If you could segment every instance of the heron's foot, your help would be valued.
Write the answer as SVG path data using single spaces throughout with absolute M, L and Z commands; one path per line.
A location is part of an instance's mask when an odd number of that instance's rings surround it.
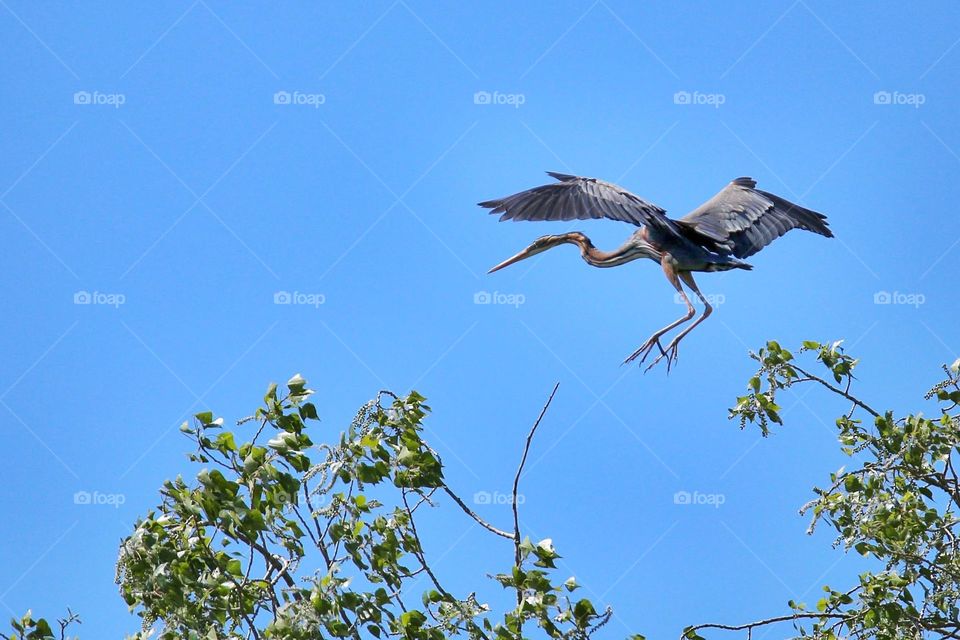
M 659 340 L 659 335 L 653 335 L 645 343 L 628 357 L 625 360 L 622 364 L 623 365 L 629 364 L 637 358 L 641 357 L 639 364 L 642 365 L 652 351 L 653 347 L 656 346 L 659 350 L 662 358 L 665 354 L 664 349 Z
M 665 351 L 661 348 L 661 353 L 644 371 L 645 373 L 654 367 L 659 362 L 664 359 L 665 359 L 668 374 L 672 367 L 678 360 L 678 341 L 675 340 L 670 343 Z

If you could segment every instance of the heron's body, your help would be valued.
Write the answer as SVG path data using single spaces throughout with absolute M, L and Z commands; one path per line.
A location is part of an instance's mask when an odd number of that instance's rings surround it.
M 601 251 L 595 247 L 590 239 L 580 232 L 573 232 L 556 236 L 558 244 L 563 243 L 575 244 L 579 247 L 583 258 L 590 265 L 602 268 L 619 266 L 637 259 L 647 258 L 661 264 L 665 259 L 676 271 L 694 271 L 703 272 L 724 271 L 736 268 L 750 270 L 752 266 L 730 256 L 713 253 L 689 241 L 678 241 L 668 250 L 661 251 L 657 246 L 664 246 L 664 242 L 650 241 L 650 234 L 646 227 L 633 233 L 623 245 L 610 252 Z
M 659 263 L 668 279 L 681 295 L 687 306 L 687 314 L 656 333 L 624 362 L 629 362 L 642 355 L 641 364 L 656 345 L 661 352 L 651 366 L 666 356 L 668 368 L 677 355 L 677 346 L 681 339 L 711 314 L 712 308 L 699 290 L 691 273 L 753 268 L 743 260 L 791 229 L 800 228 L 828 237 L 833 236 L 823 215 L 791 203 L 773 194 L 755 189 L 756 183 L 750 178 L 739 178 L 685 217 L 675 220 L 667 217 L 664 210 L 613 184 L 592 178 L 550 173 L 558 182 L 537 187 L 500 199 L 479 203 L 494 213 L 502 213 L 500 220 L 561 220 L 607 218 L 631 223 L 641 227 L 618 248 L 608 252 L 597 249 L 580 231 L 541 237 L 523 251 L 493 268 L 492 272 L 561 244 L 577 244 L 584 260 L 590 265 L 603 268 L 618 266 L 644 257 Z M 695 292 L 705 306 L 704 313 L 693 324 L 681 331 L 664 350 L 659 341 L 663 334 L 692 318 L 696 312 L 683 290 L 681 282 Z

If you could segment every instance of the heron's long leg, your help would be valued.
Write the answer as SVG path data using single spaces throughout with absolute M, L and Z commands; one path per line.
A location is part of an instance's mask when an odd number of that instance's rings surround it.
M 678 345 L 681 340 L 708 317 L 711 315 L 713 309 L 706 299 L 700 291 L 690 272 L 682 272 L 678 275 L 688 287 L 695 292 L 704 305 L 704 312 L 694 322 L 679 333 L 668 345 L 665 351 L 656 358 L 647 369 L 648 370 L 654 366 L 659 360 L 665 357 L 667 358 L 668 372 L 672 363 L 676 361 L 678 357 Z
M 683 289 L 678 278 L 678 274 L 672 267 L 665 257 L 662 264 L 666 277 L 679 293 L 687 307 L 687 313 L 677 320 L 657 331 L 639 348 L 622 363 L 627 364 L 641 356 L 640 365 L 648 357 L 654 346 L 658 347 L 661 353 L 658 360 L 666 354 L 659 340 L 661 336 L 681 324 L 690 320 L 695 314 L 695 309 Z

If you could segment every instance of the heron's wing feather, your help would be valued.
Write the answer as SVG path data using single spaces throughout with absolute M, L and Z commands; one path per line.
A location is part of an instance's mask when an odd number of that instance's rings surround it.
M 606 218 L 638 225 L 656 225 L 674 228 L 674 223 L 665 216 L 665 209 L 648 202 L 617 185 L 594 178 L 588 178 L 552 172 L 547 172 L 558 181 L 540 186 L 502 198 L 478 203 L 483 207 L 489 208 L 491 214 L 502 214 L 499 220 L 548 221 Z
M 751 178 L 744 177 L 734 180 L 709 200 L 676 222 L 699 236 L 698 240 L 707 247 L 723 253 L 730 253 L 739 258 L 751 256 L 790 230 L 798 228 L 829 237 L 834 237 L 824 215 L 792 203 L 778 196 L 755 188 L 757 183 Z

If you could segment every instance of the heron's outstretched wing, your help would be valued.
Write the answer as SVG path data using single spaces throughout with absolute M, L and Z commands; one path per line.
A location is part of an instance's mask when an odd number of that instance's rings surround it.
M 677 222 L 700 237 L 704 245 L 723 253 L 731 253 L 739 259 L 751 256 L 790 230 L 797 228 L 813 232 L 828 237 L 833 237 L 824 215 L 792 203 L 771 193 L 756 189 L 756 181 L 747 177 L 742 177 L 734 180 L 713 197 Z
M 673 227 L 673 223 L 665 215 L 665 209 L 646 201 L 617 185 L 594 178 L 588 178 L 552 172 L 546 172 L 559 181 L 523 191 L 503 198 L 478 203 L 483 207 L 491 209 L 491 214 L 502 214 L 499 220 L 550 221 L 605 218 L 639 225 L 655 225 Z

